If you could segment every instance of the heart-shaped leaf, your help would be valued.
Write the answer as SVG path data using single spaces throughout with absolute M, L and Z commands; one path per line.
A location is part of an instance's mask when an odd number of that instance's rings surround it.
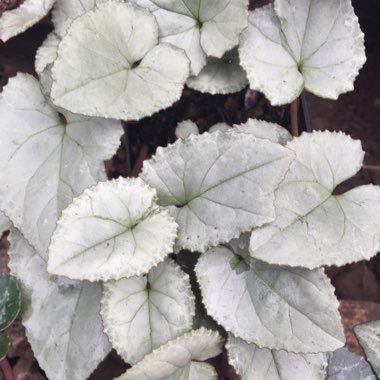
M 327 365 L 327 357 L 325 353 L 311 354 L 296 354 L 283 351 L 277 351 L 259 347 L 253 344 L 247 344 L 244 340 L 235 337 L 231 334 L 229 334 L 226 346 L 230 363 L 243 380 L 292 380 L 296 379 L 309 380 L 325 380 Z
M 255 10 L 250 14 L 248 28 L 241 34 L 239 51 L 242 66 L 247 73 L 251 88 L 263 92 L 273 105 L 286 104 L 298 97 L 304 87 L 315 94 L 324 97 L 335 99 L 342 93 L 352 90 L 354 80 L 365 61 L 364 44 L 364 36 L 360 29 L 359 24 L 350 0 L 327 1 L 323 0 L 275 0 L 274 6 L 271 4 Z
M 11 246 L 9 251 L 10 259 L 9 266 L 13 274 L 17 277 L 21 288 L 22 298 L 22 318 L 23 324 L 26 328 L 26 334 L 39 364 L 43 369 L 50 380 L 66 380 L 71 379 L 86 380 L 111 349 L 107 338 L 103 331 L 100 315 L 100 308 L 101 288 L 100 284 L 93 284 L 86 282 L 78 283 L 67 279 L 49 275 L 46 271 L 46 262 L 27 242 L 17 230 L 12 229 L 9 236 Z
M 41 255 L 47 256 L 47 248 L 57 220 L 61 212 L 71 201 L 73 197 L 79 195 L 86 188 L 106 178 L 103 160 L 112 156 L 118 147 L 123 130 L 119 122 L 96 118 L 90 118 L 65 112 L 60 113 L 50 105 L 42 93 L 38 81 L 28 74 L 19 74 L 10 80 L 0 95 L 0 138 L 1 142 L 0 159 L 0 207 Z
M 168 342 L 144 357 L 144 359 L 135 365 L 123 375 L 117 378 L 119 380 L 191 380 L 195 379 L 206 380 L 217 380 L 216 372 L 210 364 L 206 363 L 198 363 L 198 361 L 203 361 L 215 356 L 221 352 L 223 343 L 221 336 L 216 332 L 201 328 L 197 330 L 194 330 Z
M 274 222 L 254 231 L 251 237 L 250 251 L 252 256 L 264 261 L 275 264 L 306 267 L 311 269 L 325 265 L 342 265 L 352 262 L 370 258 L 380 250 L 380 187 L 371 185 L 361 186 L 340 195 L 332 195 L 336 186 L 353 175 L 360 169 L 364 155 L 360 142 L 344 134 L 325 131 L 309 134 L 305 133 L 287 144 L 288 148 L 292 149 L 296 155 L 284 181 L 276 192 L 276 203 L 277 217 Z
M 154 16 L 146 10 L 125 2 L 109 1 L 101 4 L 74 20 L 59 46 L 57 58 L 52 69 L 53 83 L 51 95 L 56 104 L 71 111 L 92 116 L 100 116 L 121 119 L 140 119 L 171 105 L 180 98 L 184 84 L 189 74 L 189 62 L 184 52 L 168 44 L 158 44 L 158 28 Z
M 164 148 L 158 148 L 155 156 L 150 161 L 145 161 L 141 176 L 147 183 L 156 188 L 161 206 L 172 206 L 170 210 L 180 227 L 177 243 L 177 247 L 201 252 L 221 242 L 226 242 L 243 232 L 273 220 L 274 216 L 273 202 L 274 190 L 281 181 L 293 157 L 289 150 L 271 142 L 248 135 L 230 132 L 226 133 L 217 132 L 210 134 L 206 133 L 198 136 L 193 135 L 186 139 Z
M 272 266 L 248 257 L 235 255 L 232 251 L 225 247 L 217 247 L 210 250 L 201 256 L 196 267 L 196 274 L 202 293 L 203 301 L 209 314 L 228 331 L 250 343 L 276 350 L 285 350 L 298 353 L 310 353 L 330 351 L 343 346 L 344 336 L 338 311 L 338 302 L 334 295 L 334 290 L 325 274 L 320 270 L 311 271 L 304 269 Z
M 21 298 L 19 289 L 15 278 L 7 274 L 0 272 L 0 331 L 6 329 L 14 320 L 18 314 L 20 310 L 21 304 Z
M 134 276 L 146 273 L 165 258 L 172 250 L 176 236 L 177 225 L 173 219 L 166 210 L 161 210 L 156 204 L 157 197 L 155 190 L 146 185 L 141 179 L 120 179 L 99 183 L 95 186 L 84 191 L 68 208 L 64 210 L 51 239 L 49 254 L 48 271 L 54 274 L 63 275 L 73 279 L 86 279 L 92 281 L 116 279 Z
M 127 363 L 134 364 L 141 360 L 144 356 L 160 346 L 190 330 L 192 326 L 192 319 L 195 313 L 194 296 L 191 289 L 189 278 L 172 260 L 167 260 L 151 270 L 147 276 L 124 278 L 118 281 L 111 281 L 104 284 L 102 301 L 101 313 L 106 334 L 108 335 L 113 346 Z

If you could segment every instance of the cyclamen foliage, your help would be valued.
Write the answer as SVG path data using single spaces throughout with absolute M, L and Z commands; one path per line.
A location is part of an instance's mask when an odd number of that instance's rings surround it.
M 229 361 L 243 380 L 323 380 L 326 368 L 326 354 L 344 345 L 344 337 L 333 287 L 321 267 L 325 265 L 341 265 L 373 256 L 380 248 L 380 187 L 366 185 L 335 196 L 335 186 L 354 175 L 361 167 L 364 154 L 360 143 L 341 133 L 315 132 L 294 138 L 280 125 L 254 120 L 232 127 L 219 123 L 202 135 L 191 120 L 178 124 L 176 142 L 158 150 L 144 165 L 140 177 L 107 181 L 103 162 L 116 151 L 123 129 L 117 119 L 139 119 L 170 106 L 180 98 L 184 85 L 212 94 L 239 91 L 250 81 L 251 88 L 263 91 L 274 105 L 293 101 L 304 88 L 323 96 L 334 98 L 351 88 L 355 77 L 365 59 L 362 34 L 349 0 L 280 0 L 249 13 L 247 0 L 57 0 L 52 11 L 54 29 L 37 52 L 36 69 L 41 82 L 24 73 L 10 79 L 0 96 L 0 232 L 10 229 L 10 268 L 21 284 L 23 307 L 23 320 L 34 354 L 50 380 L 85 380 L 113 347 L 132 367 L 120 379 L 216 380 L 216 370 L 206 360 L 221 353 L 225 338 Z M 27 0 L 17 9 L 0 18 L 0 38 L 7 40 L 3 28 L 15 14 L 13 36 L 45 15 L 50 5 L 41 0 Z M 198 325 L 209 318 L 219 323 L 219 332 Z M 34 3 L 35 18 L 21 12 L 29 4 Z M 201 255 L 194 268 L 194 255 Z M 22 13 L 29 22 L 19 21 Z

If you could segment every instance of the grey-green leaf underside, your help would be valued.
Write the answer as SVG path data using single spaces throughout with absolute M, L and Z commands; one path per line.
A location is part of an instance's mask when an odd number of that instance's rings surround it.
M 196 274 L 202 293 L 203 301 L 209 314 L 228 331 L 250 343 L 254 343 L 260 347 L 302 353 L 326 352 L 341 347 L 345 340 L 338 310 L 338 302 L 334 295 L 334 290 L 325 274 L 320 270 L 309 271 L 305 269 L 274 266 L 249 258 L 235 255 L 232 251 L 225 247 L 217 247 L 210 250 L 201 256 L 196 267 Z
M 116 379 L 121 380 L 213 380 L 217 378 L 216 373 L 210 364 L 197 362 L 206 360 L 219 354 L 222 350 L 223 341 L 219 333 L 201 328 L 197 330 L 194 330 L 168 342 L 144 357 L 144 359 L 135 365 L 123 375 Z
M 371 185 L 360 186 L 340 195 L 332 195 L 337 185 L 354 175 L 361 167 L 364 154 L 361 148 L 361 143 L 344 134 L 325 131 L 321 132 L 305 133 L 286 145 L 295 152 L 296 158 L 291 165 L 286 177 L 276 193 L 276 205 L 277 217 L 274 222 L 252 232 L 250 250 L 252 256 L 270 263 L 275 264 L 306 267 L 311 269 L 325 265 L 341 265 L 370 258 L 380 250 L 380 187 Z
M 101 303 L 101 313 L 106 334 L 108 335 L 113 346 L 127 363 L 134 364 L 143 359 L 144 356 L 160 346 L 190 330 L 192 326 L 192 319 L 195 313 L 194 296 L 191 289 L 189 277 L 172 260 L 168 259 L 151 270 L 147 276 L 124 278 L 118 281 L 109 281 L 103 285 L 103 295 Z
M 111 157 L 120 143 L 120 137 L 123 132 L 120 122 L 75 115 L 65 111 L 60 114 L 47 100 L 42 93 L 38 81 L 28 74 L 19 74 L 15 77 L 10 79 L 0 96 L 0 207 L 41 255 L 46 256 L 49 242 L 57 220 L 61 212 L 71 201 L 73 197 L 78 195 L 86 188 L 101 180 L 107 179 L 103 161 Z
M 354 331 L 358 338 L 360 344 L 364 350 L 368 360 L 373 368 L 378 377 L 380 374 L 380 319 L 375 321 L 371 321 L 354 327 Z
M 352 90 L 354 80 L 365 61 L 364 44 L 364 36 L 360 29 L 359 24 L 350 0 L 338 0 L 334 1 L 318 0 L 275 0 L 274 5 L 270 4 L 255 10 L 250 14 L 248 28 L 241 34 L 239 51 L 242 66 L 246 70 L 251 88 L 263 92 L 273 105 L 286 104 L 298 97 L 304 87 L 318 96 L 335 99 L 342 93 Z
M 292 380 L 296 379 L 309 380 L 325 380 L 327 365 L 327 355 L 323 353 L 313 354 L 297 354 L 284 351 L 277 351 L 259 347 L 253 344 L 249 344 L 243 340 L 235 337 L 231 334 L 229 334 L 226 346 L 230 363 L 235 369 L 240 376 L 242 380 Z
M 129 179 L 121 178 L 99 183 L 93 187 L 85 190 L 68 208 L 64 210 L 58 222 L 49 247 L 49 253 L 48 272 L 66 276 L 73 279 L 86 279 L 92 281 L 104 281 L 134 276 L 146 273 L 165 258 L 172 251 L 176 235 L 177 225 L 167 211 L 159 208 L 156 203 L 157 198 L 156 191 L 148 186 L 140 179 Z
M 20 310 L 21 302 L 21 298 L 20 293 L 16 279 L 14 277 L 0 271 L 0 331 L 5 330 L 14 320 L 18 314 Z
M 107 338 L 103 332 L 103 328 L 99 314 L 100 308 L 101 288 L 100 284 L 93 284 L 86 282 L 79 283 L 49 275 L 46 271 L 46 262 L 27 242 L 17 230 L 12 229 L 9 238 L 11 245 L 9 252 L 10 258 L 9 266 L 13 274 L 19 279 L 22 295 L 22 318 L 23 324 L 26 328 L 26 333 L 36 358 L 50 380 L 86 380 L 93 371 L 109 352 L 111 348 Z
M 157 190 L 160 206 L 167 206 L 179 225 L 179 234 L 177 242 L 177 250 L 182 248 L 201 252 L 221 242 L 225 242 L 245 231 L 271 221 L 274 217 L 274 190 L 283 178 L 293 157 L 289 150 L 278 145 L 262 139 L 257 139 L 253 136 L 230 132 L 226 133 L 217 132 L 210 134 L 206 133 L 198 136 L 193 135 L 166 148 L 158 148 L 155 156 L 150 161 L 145 161 L 141 176 L 144 180 Z

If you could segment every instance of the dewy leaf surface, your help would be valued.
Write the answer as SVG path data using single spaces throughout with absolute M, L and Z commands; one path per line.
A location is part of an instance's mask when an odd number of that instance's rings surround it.
M 194 296 L 191 289 L 189 276 L 182 271 L 172 260 L 168 259 L 151 270 L 147 276 L 124 278 L 118 281 L 111 281 L 104 284 L 102 302 L 101 313 L 106 334 L 108 335 L 113 346 L 127 363 L 134 364 L 141 360 L 144 356 L 160 346 L 190 330 L 192 326 L 192 319 L 195 313 Z
M 191 136 L 187 139 L 164 148 L 158 148 L 155 156 L 150 161 L 145 161 L 141 177 L 157 190 L 160 206 L 173 206 L 169 209 L 179 225 L 179 232 L 177 247 L 201 252 L 211 246 L 227 241 L 245 231 L 273 220 L 274 216 L 273 202 L 274 198 L 274 190 L 282 179 L 293 157 L 289 150 L 271 142 L 243 134 L 216 132 L 211 134 L 206 133 L 198 136 Z
M 4 42 L 17 35 L 23 32 L 35 24 L 48 14 L 49 11 L 53 5 L 55 0 L 26 0 L 15 9 L 6 11 L 0 16 L 0 39 Z
M 100 284 L 93 284 L 86 282 L 79 283 L 49 275 L 46 271 L 46 262 L 27 242 L 17 230 L 12 229 L 9 237 L 11 245 L 9 252 L 10 258 L 9 266 L 13 274 L 19 279 L 22 295 L 22 316 L 23 324 L 26 328 L 26 333 L 38 362 L 50 380 L 86 380 L 93 371 L 109 352 L 111 348 L 107 338 L 104 333 L 99 313 L 100 309 L 101 288 Z
M 338 302 L 334 295 L 334 290 L 325 274 L 320 270 L 309 271 L 305 269 L 274 266 L 249 258 L 245 258 L 235 255 L 227 247 L 217 247 L 210 250 L 201 256 L 195 270 L 207 312 L 228 331 L 250 343 L 276 350 L 285 350 L 298 353 L 310 353 L 331 351 L 342 346 L 344 341 L 344 336 L 338 311 Z
M 76 115 L 62 111 L 63 118 L 48 102 L 43 96 L 38 81 L 28 74 L 19 74 L 14 78 L 10 79 L 0 96 L 0 207 L 41 255 L 46 256 L 49 242 L 57 220 L 61 212 L 71 201 L 73 197 L 78 195 L 86 188 L 106 178 L 103 160 L 112 156 L 118 146 L 123 131 L 119 122 Z
M 201 328 L 185 334 L 165 344 L 144 357 L 144 359 L 135 365 L 124 374 L 117 378 L 119 380 L 191 380 L 195 379 L 204 380 L 216 380 L 216 373 L 208 363 L 198 363 L 198 361 L 204 361 L 219 354 L 222 350 L 223 341 L 218 332 Z
M 249 26 L 241 35 L 239 52 L 242 66 L 246 70 L 251 88 L 263 92 L 273 105 L 289 103 L 297 97 L 304 87 L 318 96 L 335 99 L 342 93 L 352 90 L 354 80 L 365 61 L 364 44 L 364 36 L 360 29 L 358 21 L 351 4 L 351 0 L 275 0 L 274 6 L 270 5 L 254 10 L 249 17 Z
M 168 44 L 158 44 L 158 28 L 154 16 L 146 10 L 127 3 L 109 1 L 101 4 L 74 20 L 60 44 L 58 50 L 58 55 L 52 70 L 53 77 L 52 98 L 56 104 L 71 111 L 88 115 L 122 119 L 140 119 L 171 105 L 180 98 L 184 84 L 189 74 L 189 62 L 184 52 Z
M 248 6 L 248 0 L 185 0 L 181 1 L 175 0 L 132 0 L 140 6 L 146 7 L 153 13 L 157 20 L 160 31 L 160 41 L 167 42 L 184 50 L 191 61 L 191 71 L 192 75 L 198 75 L 201 70 L 206 64 L 206 56 L 213 56 L 221 59 L 223 54 L 238 44 L 239 34 L 247 26 Z
M 325 380 L 327 364 L 327 357 L 325 353 L 311 354 L 297 354 L 281 351 L 270 350 L 266 348 L 260 348 L 253 344 L 247 344 L 244 340 L 235 337 L 231 334 L 229 334 L 226 346 L 230 363 L 235 369 L 240 376 L 242 380 L 292 380 L 296 379 L 309 380 Z
M 176 236 L 177 225 L 173 219 L 166 210 L 161 210 L 156 204 L 157 197 L 155 190 L 146 185 L 141 179 L 120 179 L 99 183 L 93 187 L 85 190 L 68 208 L 64 210 L 52 237 L 49 252 L 48 272 L 66 276 L 73 279 L 86 279 L 92 281 L 117 279 L 139 275 L 147 272 L 165 258 L 172 250 Z
M 332 195 L 336 186 L 352 176 L 360 169 L 364 155 L 360 141 L 352 139 L 344 133 L 322 132 L 305 133 L 286 145 L 295 152 L 296 158 L 292 163 L 285 179 L 277 190 L 275 204 L 278 216 L 274 222 L 252 232 L 250 247 L 251 255 L 261 260 L 275 264 L 306 267 L 310 269 L 326 265 L 341 265 L 370 258 L 380 250 L 380 187 L 371 185 L 360 186 L 340 195 Z
M 358 338 L 360 344 L 363 348 L 367 357 L 367 358 L 377 375 L 380 376 L 380 320 L 372 321 L 359 325 L 354 328 L 354 331 Z
M 14 320 L 18 314 L 20 310 L 21 302 L 21 298 L 19 289 L 15 278 L 5 273 L 0 272 L 0 331 L 6 329 Z

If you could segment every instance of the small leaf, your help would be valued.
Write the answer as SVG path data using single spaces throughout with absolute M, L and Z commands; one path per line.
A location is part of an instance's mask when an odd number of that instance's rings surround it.
M 106 334 L 108 335 L 113 346 L 127 363 L 135 364 L 151 351 L 191 329 L 192 325 L 192 319 L 195 313 L 194 295 L 191 290 L 189 278 L 172 260 L 167 260 L 151 270 L 147 276 L 124 278 L 118 281 L 111 281 L 103 284 L 103 295 L 101 303 L 101 313 Z
M 198 75 L 201 70 L 206 64 L 206 56 L 222 57 L 224 53 L 230 50 L 238 44 L 239 35 L 247 25 L 248 7 L 248 0 L 186 0 L 182 1 L 172 0 L 132 0 L 142 7 L 146 7 L 156 16 L 160 31 L 160 41 L 167 42 L 184 50 L 191 61 L 191 71 L 192 75 Z
M 7 355 L 7 353 L 11 343 L 7 332 L 5 331 L 0 331 L 0 361 L 4 359 Z
M 49 254 L 48 271 L 54 274 L 63 275 L 73 279 L 86 279 L 92 281 L 116 279 L 134 276 L 146 273 L 165 258 L 172 250 L 176 236 L 177 226 L 166 210 L 161 210 L 156 204 L 156 192 L 140 179 L 126 179 L 121 177 L 116 180 L 100 183 L 93 187 L 85 190 L 68 208 L 64 210 L 51 239 Z
M 226 346 L 230 363 L 235 369 L 240 376 L 242 380 L 292 380 L 296 379 L 309 380 L 325 380 L 327 365 L 327 355 L 322 353 L 314 354 L 297 354 L 281 351 L 270 350 L 266 348 L 260 348 L 253 344 L 248 344 L 243 340 L 235 337 L 231 334 L 229 334 Z
M 145 161 L 141 176 L 147 183 L 156 188 L 161 206 L 172 206 L 170 210 L 180 227 L 176 248 L 184 248 L 193 251 L 205 251 L 208 247 L 227 241 L 243 232 L 273 220 L 274 216 L 273 202 L 274 190 L 282 179 L 293 157 L 289 150 L 271 142 L 248 135 L 216 132 L 211 134 L 206 133 L 198 136 L 190 136 L 188 140 L 179 141 L 163 149 L 158 147 L 156 154 L 151 160 Z
M 367 358 L 377 375 L 380 376 L 380 320 L 372 321 L 358 325 L 354 327 L 354 331 L 358 338 L 360 344 L 363 348 L 367 357 Z
M 318 96 L 335 99 L 342 93 L 352 90 L 354 80 L 365 61 L 364 44 L 364 36 L 360 29 L 358 21 L 351 4 L 351 0 L 328 1 L 320 0 L 275 0 L 274 6 L 271 4 L 255 10 L 250 14 L 248 28 L 241 34 L 239 51 L 242 67 L 246 70 L 251 88 L 263 92 L 273 105 L 287 104 L 298 97 L 304 87 Z
M 110 351 L 111 347 L 104 333 L 100 315 L 100 308 L 101 288 L 100 284 L 93 284 L 86 282 L 78 283 L 67 279 L 49 275 L 46 271 L 46 263 L 17 230 L 12 229 L 9 236 L 10 248 L 9 252 L 10 258 L 9 266 L 13 274 L 18 278 L 22 295 L 22 320 L 26 330 L 26 334 L 39 364 L 50 380 L 86 380 L 94 370 Z
M 208 57 L 206 66 L 202 68 L 200 72 L 197 76 L 193 76 L 188 79 L 186 83 L 188 87 L 203 93 L 218 94 L 226 94 L 238 92 L 244 88 L 248 83 L 245 71 L 243 69 L 240 65 L 237 50 L 235 49 L 224 54 L 223 58 Z
M 223 341 L 220 335 L 216 332 L 201 328 L 192 331 L 172 340 L 145 356 L 143 360 L 136 364 L 123 375 L 116 379 L 121 380 L 191 380 L 195 379 L 204 380 L 216 380 L 216 373 L 209 364 L 196 362 L 206 360 L 219 354 L 222 350 Z
M 7 274 L 0 272 L 0 331 L 6 329 L 14 320 L 18 314 L 20 310 L 21 304 L 21 297 L 19 289 L 15 278 Z
M 184 139 L 188 138 L 191 134 L 197 135 L 199 134 L 199 130 L 196 124 L 190 120 L 186 120 L 179 123 L 178 124 L 175 130 L 175 134 L 178 139 Z
M 55 0 L 24 0 L 17 8 L 6 11 L 0 16 L 0 39 L 4 42 L 28 29 L 46 16 L 53 5 Z
M 86 188 L 106 179 L 106 175 L 103 161 L 111 157 L 119 145 L 123 130 L 120 123 L 116 121 L 80 116 L 63 111 L 59 113 L 47 100 L 42 93 L 38 80 L 27 74 L 19 74 L 15 77 L 10 79 L 0 95 L 0 138 L 2 145 L 0 152 L 0 207 L 40 254 L 46 257 L 48 245 L 57 220 L 61 212 L 71 201 L 73 197 L 79 195 Z
M 276 350 L 285 350 L 298 353 L 310 353 L 331 351 L 343 345 L 344 336 L 338 311 L 338 302 L 334 295 L 334 290 L 325 274 L 322 270 L 309 271 L 305 269 L 274 266 L 255 260 L 235 255 L 228 249 L 224 247 L 217 247 L 210 250 L 201 256 L 195 270 L 202 293 L 204 303 L 209 314 L 228 331 L 250 343 Z M 246 270 L 247 263 L 251 269 Z
M 285 179 L 276 192 L 276 203 L 277 217 L 274 222 L 252 232 L 250 248 L 251 255 L 261 260 L 274 264 L 306 267 L 310 269 L 328 265 L 341 265 L 370 258 L 380 250 L 380 187 L 371 185 L 357 187 L 341 195 L 332 195 L 336 186 L 352 176 L 360 169 L 364 155 L 360 142 L 344 134 L 325 131 L 321 132 L 305 133 L 287 144 L 288 148 L 292 149 L 296 155 L 296 159 L 292 163 Z
M 119 119 L 140 119 L 171 105 L 180 98 L 184 85 L 189 73 L 189 62 L 184 52 L 168 44 L 158 44 L 158 32 L 156 20 L 148 11 L 123 2 L 109 1 L 101 4 L 74 20 L 59 46 L 58 55 L 52 70 L 53 75 L 52 98 L 55 104 L 74 112 L 92 116 L 100 116 Z M 81 101 L 85 98 L 86 102 Z

